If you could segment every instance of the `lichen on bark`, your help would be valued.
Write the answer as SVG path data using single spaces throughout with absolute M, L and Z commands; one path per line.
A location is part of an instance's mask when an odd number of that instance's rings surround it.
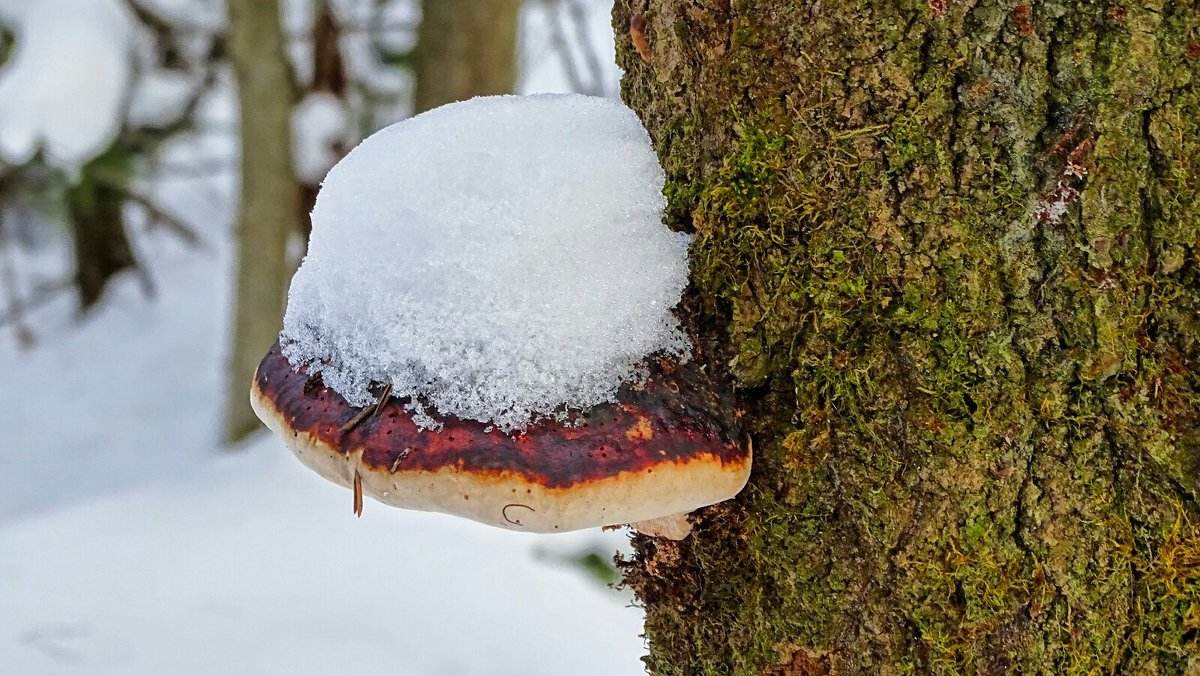
M 756 449 L 755 476 L 738 500 L 701 512 L 697 532 L 680 546 L 638 537 L 625 579 L 646 606 L 651 671 L 668 674 L 833 673 L 1183 672 L 1200 668 L 1200 4 L 1193 0 L 1098 1 L 710 0 L 618 0 L 614 13 L 624 97 L 646 123 L 667 172 L 668 220 L 696 235 L 685 321 L 695 329 L 699 357 L 734 377 Z

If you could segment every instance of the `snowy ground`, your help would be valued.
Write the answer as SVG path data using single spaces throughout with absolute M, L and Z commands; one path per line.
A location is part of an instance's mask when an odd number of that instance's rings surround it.
M 319 484 L 265 438 L 236 457 L 210 461 L 199 477 L 124 492 L 0 526 L 0 674 L 355 674 L 639 674 L 640 615 L 622 596 L 582 577 L 581 572 L 535 557 L 536 539 L 447 518 L 369 508 L 361 521 L 353 520 L 344 491 Z M 593 542 L 592 535 L 554 543 L 557 549 Z
M 227 242 L 233 177 L 228 173 L 145 186 L 205 236 L 204 250 L 184 250 L 164 234 L 137 233 L 137 244 L 158 292 L 150 301 L 132 274 L 119 279 L 98 309 L 76 324 L 66 303 L 49 306 L 29 318 L 39 341 L 32 350 L 18 350 L 10 327 L 0 327 L 0 661 L 0 675 L 79 674 L 202 674 L 607 675 L 642 674 L 641 612 L 626 594 L 609 589 L 569 560 L 592 550 L 606 557 L 626 544 L 624 534 L 591 532 L 539 537 L 494 529 L 439 515 L 398 511 L 368 502 L 362 519 L 352 516 L 350 494 L 303 468 L 281 445 L 264 433 L 233 453 L 216 443 L 231 264 Z M 204 161 L 207 155 L 233 167 L 228 139 L 198 138 L 181 144 L 163 162 Z M 214 129 L 230 129 L 228 100 L 208 119 Z M 544 75 L 525 80 L 525 90 L 558 90 Z M 62 261 L 17 261 L 25 266 L 62 268 Z
M 146 302 L 134 278 L 124 278 L 100 310 L 74 332 L 42 339 L 33 352 L 0 352 L 0 429 L 5 429 L 0 461 L 0 674 L 324 674 L 381 671 L 400 674 L 640 674 L 640 610 L 563 559 L 586 550 L 613 552 L 624 536 L 596 532 L 540 537 L 502 531 L 439 515 L 397 511 L 370 503 L 361 519 L 353 518 L 349 493 L 307 471 L 274 439 L 261 435 L 234 454 L 220 448 L 215 439 L 224 304 L 224 251 L 172 252 L 157 255 L 158 300 Z

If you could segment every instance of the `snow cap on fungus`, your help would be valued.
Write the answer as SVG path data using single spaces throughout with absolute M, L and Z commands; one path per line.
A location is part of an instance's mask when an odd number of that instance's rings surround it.
M 644 129 L 633 113 L 615 101 L 575 95 L 483 97 L 441 108 L 394 125 L 367 139 L 329 172 L 315 207 L 309 253 L 292 283 L 281 339 L 260 365 L 251 398 L 260 416 L 306 464 L 330 479 L 395 506 L 446 512 L 508 528 L 552 532 L 663 517 L 729 498 L 745 484 L 751 460 L 731 422 L 731 406 L 701 367 L 686 362 L 687 342 L 671 311 L 686 284 L 688 236 L 663 227 L 663 175 Z

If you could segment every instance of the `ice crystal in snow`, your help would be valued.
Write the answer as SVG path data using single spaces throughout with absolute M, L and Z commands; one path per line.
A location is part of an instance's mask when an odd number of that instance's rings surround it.
M 388 127 L 367 139 L 330 171 L 316 202 L 309 253 L 293 280 L 281 339 L 289 361 L 322 372 L 325 383 L 359 407 L 371 402 L 371 383 L 390 383 L 396 396 L 411 396 L 442 413 L 493 423 L 506 432 L 522 428 L 532 419 L 612 400 L 621 384 L 638 376 L 639 363 L 650 353 L 684 354 L 688 346 L 671 312 L 687 281 L 688 235 L 669 231 L 662 223 L 664 177 L 644 128 L 632 111 L 611 100 L 577 95 L 491 96 L 446 106 Z M 425 426 L 435 424 L 417 404 L 413 406 Z

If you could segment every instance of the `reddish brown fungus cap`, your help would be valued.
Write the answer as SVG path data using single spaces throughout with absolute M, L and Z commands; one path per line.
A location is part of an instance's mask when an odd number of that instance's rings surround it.
M 741 442 L 729 398 L 721 395 L 697 365 L 653 364 L 646 382 L 620 390 L 618 403 L 599 405 L 575 415 L 567 422 L 542 421 L 529 426 L 524 433 L 505 434 L 483 423 L 446 416 L 441 430 L 418 429 L 400 399 L 387 399 L 377 412 L 346 431 L 340 431 L 361 411 L 286 360 L 276 343 L 260 364 L 250 396 L 257 414 L 306 465 L 328 479 L 392 506 L 453 514 L 503 528 L 547 533 L 650 520 L 686 512 L 733 497 L 746 484 L 751 464 L 751 450 Z

